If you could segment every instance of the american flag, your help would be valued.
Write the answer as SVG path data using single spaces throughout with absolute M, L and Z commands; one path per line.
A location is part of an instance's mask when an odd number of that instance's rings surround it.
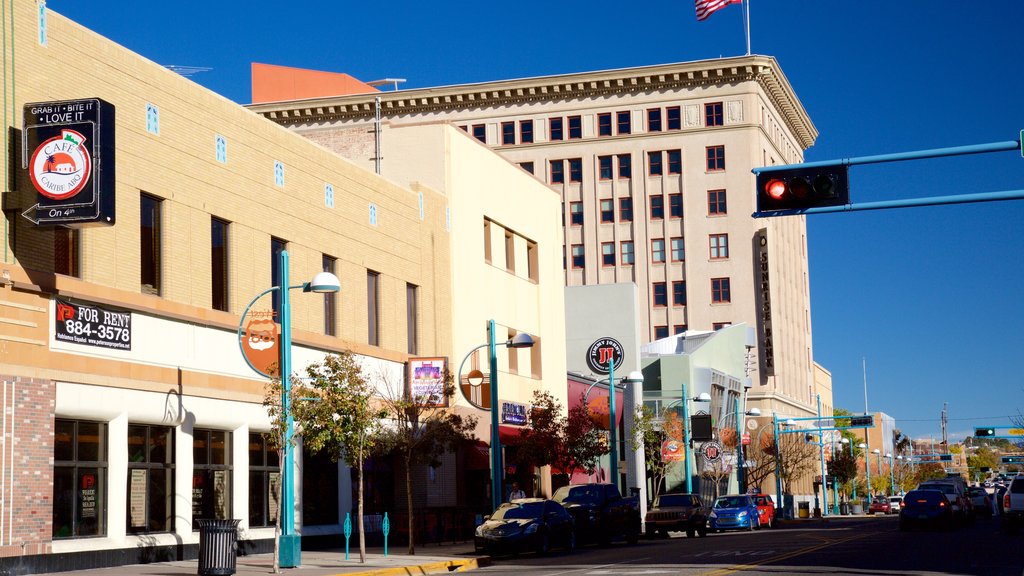
M 697 20 L 700 21 L 704 20 L 709 17 L 712 13 L 730 4 L 741 4 L 743 0 L 695 0 L 696 14 Z

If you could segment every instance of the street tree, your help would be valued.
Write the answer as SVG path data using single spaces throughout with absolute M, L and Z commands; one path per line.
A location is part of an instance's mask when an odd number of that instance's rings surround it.
M 445 408 L 456 392 L 451 372 L 446 370 L 437 381 L 413 392 L 406 379 L 400 374 L 382 368 L 377 375 L 378 390 L 380 394 L 380 402 L 389 420 L 389 426 L 384 426 L 379 435 L 378 453 L 394 455 L 403 463 L 404 469 L 409 541 L 408 554 L 415 555 L 413 470 L 423 466 L 439 467 L 441 455 L 447 452 L 454 452 L 460 444 L 471 439 L 478 420 L 472 416 L 462 416 Z
M 375 389 L 364 375 L 353 354 L 348 351 L 337 355 L 329 355 L 321 362 L 310 364 L 306 369 L 307 379 L 293 385 L 292 413 L 301 432 L 303 444 L 313 453 L 325 451 L 335 463 L 341 458 L 357 472 L 357 519 L 359 539 L 360 562 L 365 563 L 365 531 L 363 519 L 363 463 L 378 441 L 382 421 L 387 415 L 375 393 Z
M 980 469 L 984 467 L 991 469 L 995 469 L 999 467 L 1000 463 L 1000 458 L 992 449 L 983 446 L 975 450 L 975 452 L 967 457 L 968 469 L 969 476 L 973 479 L 981 474 Z
M 634 433 L 629 439 L 631 451 L 643 453 L 646 474 L 652 488 L 650 496 L 652 501 L 658 497 L 663 487 L 669 464 L 664 460 L 662 452 L 662 445 L 672 434 L 670 427 L 669 412 L 674 416 L 675 412 L 667 409 L 659 416 L 649 407 L 641 404 L 636 410 L 633 421 Z M 682 434 L 680 425 L 678 441 L 682 443 Z
M 848 450 L 839 450 L 832 458 L 828 465 L 828 472 L 839 484 L 843 486 L 843 494 L 844 498 L 849 496 L 847 489 L 852 486 L 851 481 L 857 477 L 857 462 Z
M 757 438 L 747 446 L 746 458 L 748 466 L 745 471 L 748 486 L 757 488 L 764 492 L 766 488 L 764 484 L 768 477 L 774 474 L 775 466 L 772 431 L 769 427 L 763 426 L 759 429 Z
M 816 445 L 805 442 L 801 434 L 780 434 L 778 445 L 773 441 L 770 448 L 765 451 L 773 456 L 773 464 L 779 472 L 779 477 L 782 482 L 784 494 L 792 494 L 792 486 L 814 471 L 817 460 L 818 450 Z
M 599 457 L 610 452 L 603 438 L 603 432 L 596 426 L 585 403 L 581 401 L 564 416 L 561 405 L 547 391 L 535 391 L 533 395 L 532 408 L 529 414 L 529 425 L 520 430 L 520 442 L 518 453 L 521 460 L 534 466 L 553 465 L 571 476 L 577 470 L 591 474 L 596 469 Z

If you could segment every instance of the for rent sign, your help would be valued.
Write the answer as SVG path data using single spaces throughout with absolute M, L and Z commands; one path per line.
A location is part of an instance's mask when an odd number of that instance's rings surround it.
M 72 343 L 131 351 L 131 312 L 115 311 L 88 305 L 56 300 L 54 335 L 57 340 Z

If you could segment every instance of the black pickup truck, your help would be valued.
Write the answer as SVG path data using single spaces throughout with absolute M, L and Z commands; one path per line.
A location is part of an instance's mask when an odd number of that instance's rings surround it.
M 623 497 L 616 486 L 612 484 L 591 483 L 563 486 L 554 493 L 552 499 L 563 505 L 575 519 L 576 534 L 578 543 L 596 542 L 603 546 L 609 544 L 612 539 L 623 537 L 629 545 L 637 543 L 641 529 L 639 499 L 635 497 Z

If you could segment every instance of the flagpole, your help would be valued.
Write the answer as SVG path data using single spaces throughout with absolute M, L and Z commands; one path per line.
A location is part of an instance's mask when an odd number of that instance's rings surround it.
M 750 22 L 749 15 L 750 17 L 749 6 L 749 0 L 744 0 L 745 27 L 746 47 L 746 55 L 749 56 L 751 55 L 750 28 Z

